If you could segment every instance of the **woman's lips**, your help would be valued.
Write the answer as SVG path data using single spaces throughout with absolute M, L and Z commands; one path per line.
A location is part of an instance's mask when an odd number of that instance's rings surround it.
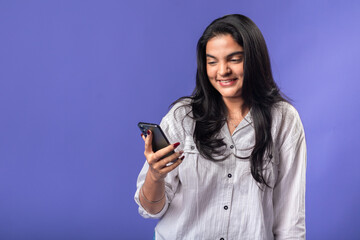
M 230 86 L 234 84 L 235 84 L 235 83 L 237 79 L 238 78 L 234 78 L 230 79 L 218 79 L 217 82 L 222 86 Z

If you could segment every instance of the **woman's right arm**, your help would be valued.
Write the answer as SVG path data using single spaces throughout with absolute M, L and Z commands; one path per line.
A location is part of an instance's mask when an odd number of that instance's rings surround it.
M 145 180 L 139 192 L 139 200 L 142 207 L 150 214 L 154 215 L 158 213 L 162 210 L 164 206 L 166 201 L 165 190 L 165 178 L 169 172 L 173 171 L 174 169 L 182 163 L 183 157 L 180 158 L 183 152 L 177 152 L 165 158 L 161 158 L 178 147 L 179 143 L 172 144 L 156 152 L 153 152 L 152 145 L 152 140 L 153 136 L 151 131 L 149 131 L 146 138 L 143 136 L 145 143 L 145 149 L 144 154 L 148 163 L 149 167 L 146 174 Z M 169 162 L 175 162 L 172 164 L 167 166 Z

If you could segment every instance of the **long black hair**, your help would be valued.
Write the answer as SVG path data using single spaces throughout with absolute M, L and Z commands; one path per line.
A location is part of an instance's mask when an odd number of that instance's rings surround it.
M 251 169 L 251 173 L 253 177 L 258 183 L 267 185 L 263 175 L 264 158 L 272 158 L 271 154 L 273 141 L 271 134 L 271 130 L 272 120 L 271 111 L 274 104 L 281 101 L 286 101 L 275 82 L 272 75 L 270 60 L 266 44 L 262 34 L 254 22 L 247 17 L 239 14 L 232 14 L 216 19 L 206 28 L 197 45 L 197 63 L 196 86 L 191 96 L 191 102 L 192 116 L 196 122 L 193 137 L 200 154 L 207 159 L 214 160 L 214 155 L 221 155 L 224 151 L 226 143 L 218 137 L 219 132 L 226 122 L 227 114 L 227 109 L 221 95 L 211 84 L 208 78 L 206 68 L 206 46 L 209 40 L 216 36 L 230 34 L 233 38 L 244 50 L 244 72 L 242 92 L 245 107 L 251 108 L 251 112 L 255 131 L 255 145 L 250 155 Z M 175 102 L 181 101 L 183 97 Z

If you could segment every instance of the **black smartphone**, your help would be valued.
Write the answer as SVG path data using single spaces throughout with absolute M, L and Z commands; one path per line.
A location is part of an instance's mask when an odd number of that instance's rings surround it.
M 169 141 L 168 140 L 163 132 L 161 128 L 158 124 L 148 123 L 140 122 L 139 121 L 138 126 L 146 138 L 147 134 L 148 129 L 149 130 L 151 131 L 153 135 L 152 146 L 154 152 L 155 152 L 161 149 L 170 145 Z M 175 152 L 173 151 L 171 152 L 163 157 L 163 158 L 169 156 Z

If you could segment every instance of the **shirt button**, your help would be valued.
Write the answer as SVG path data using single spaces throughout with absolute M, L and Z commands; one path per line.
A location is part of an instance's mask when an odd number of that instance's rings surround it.
M 230 148 L 233 149 L 234 147 L 234 145 L 230 145 Z
M 224 238 L 220 238 L 220 240 L 224 240 Z
M 228 206 L 224 206 L 224 209 L 227 210 L 228 208 Z
M 228 174 L 228 178 L 231 178 L 232 176 L 232 174 Z
M 191 150 L 194 150 L 196 148 L 193 146 L 191 146 Z

